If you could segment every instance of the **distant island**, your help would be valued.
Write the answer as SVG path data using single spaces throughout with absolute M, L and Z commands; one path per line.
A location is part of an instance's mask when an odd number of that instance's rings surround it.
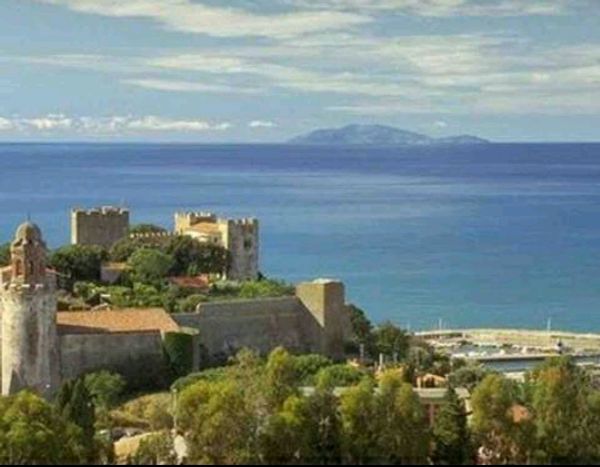
M 319 129 L 303 135 L 298 136 L 288 141 L 288 144 L 339 146 L 343 145 L 364 146 L 400 146 L 465 145 L 490 144 L 490 141 L 472 135 L 461 135 L 439 138 L 435 138 L 422 134 L 408 131 L 389 126 L 379 125 L 368 125 L 353 124 L 338 128 Z

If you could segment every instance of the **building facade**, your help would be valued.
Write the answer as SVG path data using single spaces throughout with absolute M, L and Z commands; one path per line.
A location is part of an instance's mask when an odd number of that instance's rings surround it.
M 253 280 L 259 277 L 259 221 L 254 218 L 232 219 L 220 219 L 214 213 L 197 212 L 177 212 L 175 216 L 175 233 L 179 235 L 187 235 L 202 242 L 221 246 L 229 252 L 231 263 L 225 278 L 232 280 Z

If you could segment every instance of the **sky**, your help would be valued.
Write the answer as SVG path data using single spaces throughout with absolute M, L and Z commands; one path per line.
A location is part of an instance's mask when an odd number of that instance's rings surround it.
M 600 141 L 600 0 L 1 0 L 0 5 L 0 141 L 124 141 L 279 142 L 312 129 L 358 123 L 380 123 L 439 137 L 467 133 L 499 141 Z

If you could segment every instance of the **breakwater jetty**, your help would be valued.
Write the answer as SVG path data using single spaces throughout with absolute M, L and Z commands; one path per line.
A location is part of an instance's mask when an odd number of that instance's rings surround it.
M 468 343 L 479 346 L 490 346 L 494 347 L 509 346 L 517 346 L 534 350 L 545 349 L 555 349 L 557 344 L 561 343 L 563 347 L 573 352 L 592 353 L 600 352 L 600 333 L 582 333 L 559 331 L 493 328 L 477 328 L 473 329 L 436 330 L 416 332 L 415 335 L 435 345 L 457 345 L 461 343 Z M 545 354 L 546 352 L 537 351 L 541 354 Z

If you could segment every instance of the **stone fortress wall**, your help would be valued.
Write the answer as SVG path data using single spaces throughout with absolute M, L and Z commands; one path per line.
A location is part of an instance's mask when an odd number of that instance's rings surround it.
M 265 354 L 277 346 L 283 346 L 293 351 L 322 353 L 336 359 L 343 357 L 344 343 L 350 334 L 350 317 L 345 302 L 343 284 L 337 280 L 320 280 L 302 283 L 297 286 L 296 296 L 202 303 L 194 313 L 183 313 L 171 315 L 180 326 L 197 329 L 200 341 L 210 355 L 231 355 L 243 347 L 248 347 Z
M 130 218 L 130 214 L 128 209 L 109 206 L 87 210 L 79 209 L 73 209 L 71 212 L 71 243 L 85 245 L 97 245 L 108 248 L 128 234 Z
M 82 374 L 104 370 L 109 370 L 123 375 L 128 381 L 132 381 L 139 385 L 151 378 L 159 376 L 161 372 L 165 372 L 165 365 L 162 347 L 162 334 L 158 332 L 146 332 L 83 334 L 59 334 L 61 376 L 63 380 L 74 378 Z

